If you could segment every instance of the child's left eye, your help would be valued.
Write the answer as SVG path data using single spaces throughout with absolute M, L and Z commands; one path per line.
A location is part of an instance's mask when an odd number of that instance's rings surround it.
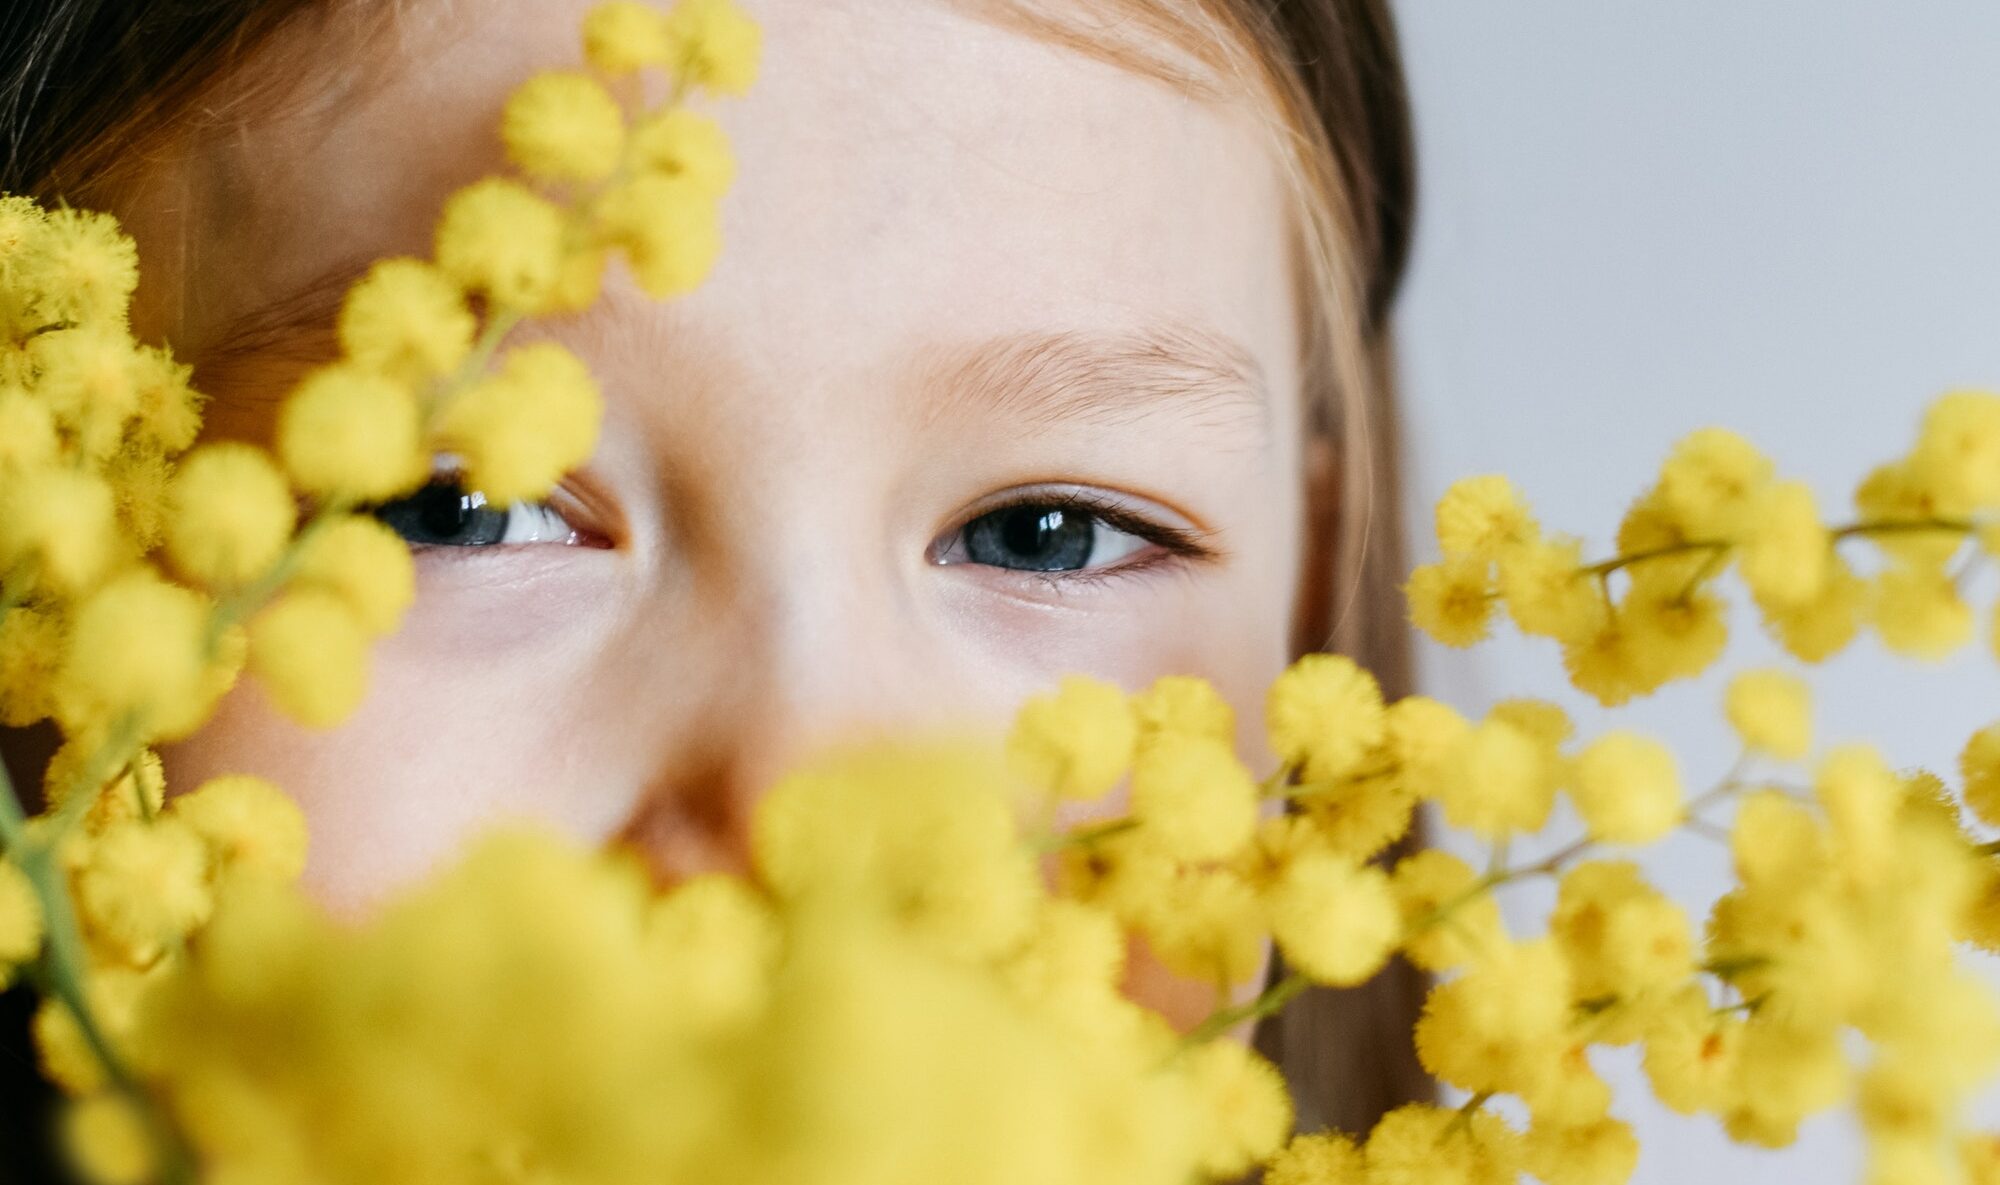
M 374 515 L 415 547 L 469 547 L 541 543 L 574 544 L 580 541 L 580 534 L 560 512 L 547 503 L 520 503 L 505 507 L 490 506 L 482 492 L 466 490 L 451 481 L 434 481 L 412 495 L 374 508 Z
M 1154 545 L 1151 540 L 1108 522 L 1104 514 L 1076 504 L 1051 501 L 1018 504 L 981 514 L 943 540 L 934 557 L 938 564 L 969 563 L 1017 571 L 1064 572 L 1107 566 Z

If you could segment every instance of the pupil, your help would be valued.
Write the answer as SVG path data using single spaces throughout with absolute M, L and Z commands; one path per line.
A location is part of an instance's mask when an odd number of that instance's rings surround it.
M 437 538 L 452 538 L 464 531 L 471 514 L 471 498 L 454 487 L 433 485 L 420 492 L 415 499 L 418 520 L 425 532 Z
M 973 521 L 966 529 L 965 540 L 969 559 L 976 563 L 1013 570 L 1044 571 L 1072 571 L 1086 566 L 1092 552 L 1095 520 L 1089 515 L 1069 512 L 1059 507 L 1021 506 L 994 512 Z

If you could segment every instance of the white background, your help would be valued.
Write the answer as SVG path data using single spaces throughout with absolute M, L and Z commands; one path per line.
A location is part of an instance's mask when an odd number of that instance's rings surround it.
M 1952 385 L 2000 386 L 2000 1 L 1672 0 L 1397 0 L 1419 123 L 1421 203 L 1416 258 L 1400 314 L 1415 558 L 1432 558 L 1428 506 L 1455 476 L 1496 470 L 1516 478 L 1549 525 L 1606 545 L 1620 513 L 1679 434 L 1710 423 L 1737 428 L 1777 457 L 1783 471 L 1812 482 L 1828 514 L 1845 514 L 1865 468 L 1906 449 L 1925 401 Z M 1866 642 L 1811 675 L 1821 694 L 1822 737 L 1878 741 L 1896 764 L 1949 769 L 1966 734 L 2000 715 L 2000 675 L 1981 647 L 1939 667 L 1912 666 Z M 1565 688 L 1552 644 L 1503 636 L 1470 653 L 1423 645 L 1421 686 L 1471 712 L 1516 693 L 1549 696 L 1574 709 L 1586 733 L 1617 719 L 1668 738 L 1693 786 L 1714 781 L 1734 754 L 1718 708 L 1724 673 L 1675 686 L 1613 717 Z M 1735 1149 L 1709 1120 L 1684 1120 L 1647 1101 L 1635 1065 L 1601 1059 L 1643 1141 L 1639 1183 L 1859 1180 L 1858 1140 L 1843 1120 L 1818 1120 L 1785 1155 Z M 1725 883 L 1727 853 L 1712 841 L 1687 838 L 1664 847 L 1648 867 L 1689 905 L 1705 906 Z M 1779 660 L 1749 614 L 1736 614 L 1729 669 Z M 1522 887 L 1506 900 L 1517 929 L 1535 928 L 1549 895 Z M 1999 581 L 1975 583 L 1982 622 Z

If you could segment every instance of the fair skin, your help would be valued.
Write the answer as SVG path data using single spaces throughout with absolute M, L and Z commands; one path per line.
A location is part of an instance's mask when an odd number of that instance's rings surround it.
M 581 353 L 602 382 L 608 413 L 598 456 L 539 511 L 510 512 L 544 542 L 420 548 L 417 602 L 401 632 L 378 646 L 368 701 L 339 731 L 302 732 L 246 685 L 229 696 L 212 727 L 167 754 L 177 786 L 229 771 L 269 775 L 299 799 L 311 825 L 310 889 L 348 910 L 422 874 L 494 819 L 528 817 L 592 840 L 627 840 L 666 877 L 743 865 L 747 817 L 763 787 L 819 745 L 882 732 L 1003 722 L 1013 704 L 1075 670 L 1137 688 L 1168 672 L 1209 677 L 1239 709 L 1246 752 L 1260 754 L 1261 691 L 1285 664 L 1303 564 L 1299 338 L 1285 195 L 1255 104 L 1199 101 L 1153 79 L 938 5 L 859 0 L 763 0 L 745 5 L 767 33 L 763 78 L 748 98 L 716 106 L 741 166 L 723 210 L 724 258 L 692 297 L 655 304 L 614 275 L 597 309 L 535 328 Z M 195 362 L 217 434 L 267 433 L 271 394 L 330 348 L 312 281 L 378 255 L 424 252 L 435 211 L 452 188 L 501 166 L 492 129 L 506 91 L 534 70 L 572 66 L 580 0 L 491 0 L 371 39 L 364 71 L 322 43 L 303 59 L 314 97 L 267 117 L 240 110 L 226 131 L 182 142 L 115 203 L 149 260 L 139 319 Z M 1154 983 L 1137 990 L 1185 1016 L 1213 1001 Z M 274 303 L 321 328 L 264 332 Z

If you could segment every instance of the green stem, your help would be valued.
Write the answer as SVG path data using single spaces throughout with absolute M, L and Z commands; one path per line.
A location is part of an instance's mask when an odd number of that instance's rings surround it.
M 1123 818 L 1074 830 L 1040 837 L 1032 843 L 1032 849 L 1036 855 L 1047 855 L 1077 847 L 1088 847 L 1110 838 L 1132 831 L 1140 825 L 1137 819 Z
M 1310 982 L 1301 974 L 1293 972 L 1273 984 L 1257 997 L 1242 1004 L 1216 1010 L 1186 1034 L 1182 1040 L 1183 1047 L 1193 1047 L 1215 1040 L 1240 1024 L 1275 1014 L 1310 986 Z

